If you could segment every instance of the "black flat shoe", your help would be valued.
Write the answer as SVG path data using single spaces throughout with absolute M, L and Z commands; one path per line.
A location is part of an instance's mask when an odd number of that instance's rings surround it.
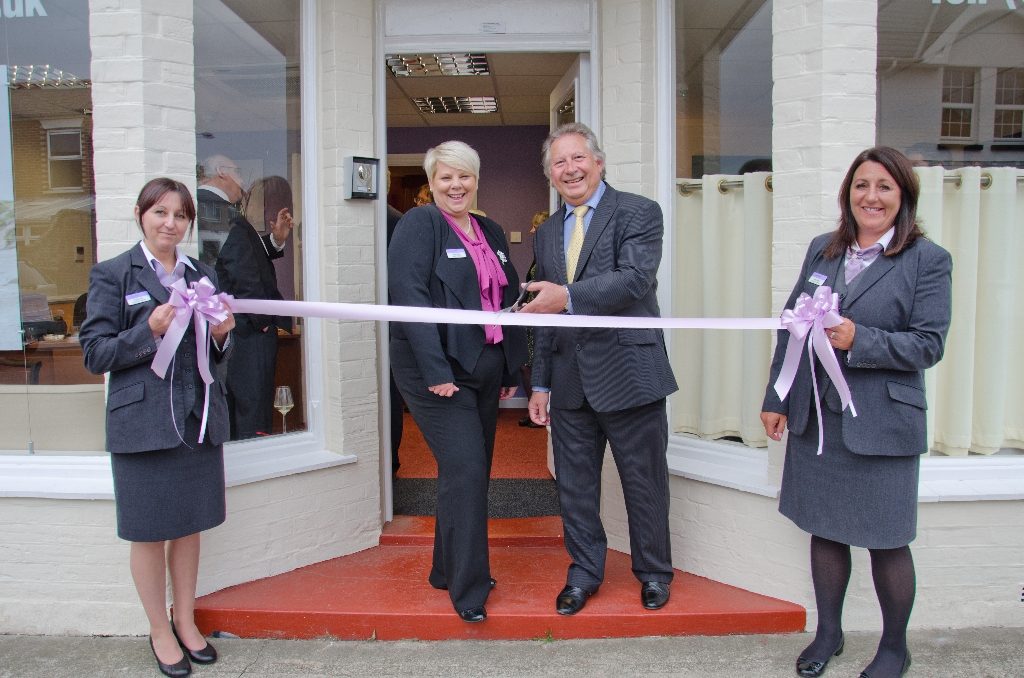
M 179 645 L 192 661 L 201 664 L 212 664 L 217 660 L 218 656 L 216 649 L 207 642 L 204 648 L 197 650 L 192 650 L 186 646 L 177 633 L 176 628 L 172 620 L 171 625 L 172 631 Z
M 458 611 L 459 616 L 465 621 L 469 623 L 475 623 L 484 621 L 487 617 L 486 611 L 483 605 L 465 610 Z
M 588 591 L 579 587 L 566 585 L 558 595 L 556 599 L 556 613 L 563 615 L 573 615 L 582 610 L 585 605 L 587 600 L 594 592 Z
M 907 673 L 910 667 L 911 663 L 911 655 L 908 649 L 900 674 L 901 677 Z M 863 671 L 859 674 L 859 678 L 871 678 L 869 674 L 865 671 Z
M 541 428 L 541 425 L 534 423 L 530 417 L 527 416 L 522 418 L 518 421 L 518 425 L 522 427 L 537 428 Z
M 670 587 L 669 583 L 649 581 L 642 583 L 641 590 L 641 599 L 643 607 L 649 609 L 660 609 L 668 602 L 670 595 Z
M 432 583 L 431 584 L 432 587 L 439 590 L 447 590 L 448 588 L 446 584 L 442 585 L 436 585 Z M 493 577 L 489 579 L 489 585 L 491 589 L 495 588 L 497 583 Z
M 191 665 L 187 656 L 183 656 L 181 660 L 173 664 L 166 664 L 162 662 L 156 654 L 154 645 L 150 636 L 149 642 L 153 655 L 157 662 L 159 670 L 165 675 L 171 678 L 183 678 L 191 674 Z
M 798 657 L 796 664 L 796 670 L 797 674 L 806 678 L 815 678 L 824 672 L 832 656 L 840 656 L 844 650 L 845 642 L 845 637 L 842 637 L 836 650 L 828 658 L 823 661 L 809 661 L 802 657 Z

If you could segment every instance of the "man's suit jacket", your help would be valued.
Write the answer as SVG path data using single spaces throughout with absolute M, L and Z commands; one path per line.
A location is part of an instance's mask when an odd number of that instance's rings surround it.
M 194 331 L 187 333 L 179 345 L 167 380 L 160 379 L 150 368 L 158 346 L 147 321 L 154 308 L 168 301 L 169 296 L 138 244 L 117 257 L 98 263 L 92 268 L 87 301 L 87 315 L 79 334 L 86 368 L 97 375 L 110 371 L 106 418 L 107 448 L 110 452 L 125 453 L 174 448 L 180 444 L 178 431 L 185 432 L 185 417 L 197 407 L 202 408 L 203 386 L 196 367 Z M 210 369 L 216 380 L 211 384 L 207 439 L 218 446 L 229 438 L 229 424 L 224 384 L 218 365 L 230 351 L 230 345 L 223 353 L 210 345 Z M 193 259 L 198 271 L 185 267 L 185 281 L 190 284 L 206 276 L 217 286 L 216 272 Z M 139 292 L 149 292 L 150 300 L 130 305 L 125 298 Z M 172 393 L 174 421 L 170 418 Z
M 852 452 L 865 455 L 910 456 L 926 452 L 926 404 L 923 371 L 941 360 L 951 313 L 951 258 L 948 252 L 925 238 L 920 238 L 895 256 L 880 256 L 855 279 L 852 290 L 841 299 L 841 314 L 855 323 L 854 341 L 850 351 L 836 350 L 858 417 L 853 417 L 848 409 L 842 413 L 842 441 Z M 785 414 L 790 432 L 802 436 L 813 413 L 813 388 L 807 355 L 804 351 L 794 383 L 785 401 L 780 402 L 773 386 L 780 371 L 790 336 L 784 329 L 780 332 L 762 410 Z M 844 258 L 826 259 L 822 253 L 832 234 L 827 232 L 811 241 L 798 280 L 785 308 L 792 308 L 801 292 L 813 295 L 817 287 L 808 280 L 815 272 L 828 276 L 823 284 L 834 288 L 839 275 L 844 275 Z M 814 367 L 820 380 L 825 371 L 820 364 Z
M 567 282 L 563 225 L 565 212 L 561 209 L 537 229 L 534 246 L 538 280 L 569 285 L 573 314 L 610 315 L 637 317 L 659 317 L 656 276 L 662 254 L 663 220 L 660 205 L 642 196 L 620 192 L 608 185 L 587 229 L 574 280 Z M 617 411 L 648 404 L 666 397 L 678 388 L 669 363 L 662 329 L 536 328 L 532 385 L 550 388 L 552 407 L 576 409 L 585 401 L 597 412 Z
M 284 256 L 269 241 L 269 234 L 260 236 L 244 217 L 238 216 L 234 221 L 216 262 L 216 270 L 224 291 L 242 299 L 260 299 L 281 300 L 282 296 L 277 285 L 276 272 L 272 260 Z M 291 319 L 261 314 L 236 314 L 236 332 L 244 338 L 273 325 L 287 329 L 291 328 Z
M 388 252 L 389 294 L 393 305 L 474 310 L 482 310 L 476 267 L 459 236 L 454 232 L 436 206 L 426 205 L 411 209 L 398 222 Z M 407 340 L 426 383 L 432 385 L 454 382 L 449 358 L 454 358 L 466 372 L 472 372 L 484 347 L 485 335 L 483 328 L 475 325 L 411 323 L 391 323 L 391 342 Z M 498 257 L 508 281 L 502 300 L 502 307 L 510 307 L 518 296 L 519 278 L 510 258 L 508 245 L 502 228 L 490 218 L 475 216 L 488 243 Z M 517 384 L 519 367 L 526 359 L 525 330 L 521 327 L 503 326 L 503 348 L 506 360 L 506 372 L 502 380 L 504 386 Z M 462 252 L 464 256 L 451 258 L 447 252 Z

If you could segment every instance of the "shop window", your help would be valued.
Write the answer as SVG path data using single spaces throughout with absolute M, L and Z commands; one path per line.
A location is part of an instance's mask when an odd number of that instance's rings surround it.
M 953 316 L 943 361 L 927 372 L 932 453 L 950 455 L 985 454 L 1020 454 L 1024 446 L 1019 433 L 1024 425 L 1024 400 L 1018 387 L 1020 367 L 1015 343 L 1000 339 L 1020 333 L 1020 314 L 1004 312 L 1024 305 L 1024 287 L 1011 272 L 1020 251 L 1020 235 L 1024 230 L 1024 181 L 1018 168 L 1024 168 L 1024 145 L 1020 144 L 1024 114 L 1024 73 L 1019 60 L 1024 51 L 1024 13 L 1007 3 L 929 3 L 916 0 L 895 0 L 878 6 L 877 142 L 904 150 L 921 169 L 922 191 L 917 211 L 928 236 L 951 251 L 953 260 Z
M 772 168 L 772 1 L 729 0 L 711 3 L 701 0 L 678 0 L 675 5 L 676 176 L 681 191 L 677 192 L 672 231 L 674 250 L 665 257 L 672 262 L 673 317 L 745 316 L 762 318 L 773 314 L 770 297 L 772 212 L 766 181 Z M 672 335 L 670 357 L 681 388 L 670 399 L 672 433 L 764 446 L 767 441 L 758 415 L 770 364 L 771 335 L 767 332 L 681 332 Z
M 50 188 L 56 190 L 80 190 L 82 186 L 82 174 L 83 162 L 81 130 L 51 130 L 47 133 L 48 149 L 49 181 Z
M 940 136 L 944 139 L 957 140 L 969 140 L 974 138 L 975 71 L 971 69 L 961 69 L 951 68 L 943 70 L 942 105 L 942 120 Z
M 95 262 L 95 192 L 92 171 L 92 103 L 89 4 L 77 0 L 45 0 L 45 12 L 11 12 L 0 25 L 0 200 L 0 451 L 50 453 L 103 450 L 104 377 L 86 372 L 76 334 L 81 319 L 74 313 L 87 290 L 90 269 Z
M 996 87 L 995 115 L 993 135 L 994 139 L 1001 141 L 1012 141 L 1019 142 L 1024 140 L 1024 69 L 1018 68 L 1007 68 L 997 70 Z
M 296 2 L 249 2 L 242 0 L 195 0 L 194 5 L 194 46 L 196 125 L 198 237 L 200 258 L 218 270 L 222 287 L 239 298 L 302 299 L 303 178 L 301 172 L 300 4 Z M 251 405 L 259 410 L 252 421 L 232 415 L 233 440 L 307 430 L 303 319 L 245 315 L 237 319 L 239 340 L 228 367 L 229 402 L 258 394 L 262 400 Z M 289 386 L 295 406 L 284 417 L 270 408 L 278 386 Z M 288 209 L 295 229 L 278 241 L 271 238 L 281 209 Z M 276 341 L 266 341 L 268 332 L 276 335 Z

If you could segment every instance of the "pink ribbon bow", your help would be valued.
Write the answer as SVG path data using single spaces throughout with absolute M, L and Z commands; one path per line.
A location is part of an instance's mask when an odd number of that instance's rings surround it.
M 175 315 L 157 350 L 151 368 L 160 378 L 164 378 L 191 320 L 195 326 L 198 369 L 205 385 L 203 416 L 197 443 L 204 439 L 207 423 L 210 393 L 210 385 L 214 380 L 209 368 L 209 324 L 217 325 L 226 320 L 229 310 L 225 303 L 227 295 L 217 293 L 213 283 L 205 276 L 187 286 L 183 278 L 176 281 L 169 289 L 170 295 L 169 303 L 175 307 Z M 172 396 L 172 422 L 173 418 L 173 400 Z
M 792 387 L 800 361 L 800 353 L 806 343 L 811 373 L 818 427 L 818 445 L 817 454 L 822 454 L 823 437 L 821 407 L 814 365 L 814 355 L 818 357 L 839 394 L 843 409 L 849 408 L 853 417 L 857 416 L 849 388 L 833 349 L 826 336 L 825 329 L 840 325 L 843 320 L 839 313 L 839 296 L 827 286 L 820 286 L 812 297 L 803 292 L 798 298 L 792 310 L 784 310 L 781 316 L 782 325 L 791 335 L 782 367 L 774 386 L 780 400 L 784 400 Z

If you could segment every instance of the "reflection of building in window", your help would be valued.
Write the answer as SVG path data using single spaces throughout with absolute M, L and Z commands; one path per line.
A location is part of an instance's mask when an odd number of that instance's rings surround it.
M 1021 140 L 1024 136 L 1024 68 L 1004 68 L 997 71 L 996 84 L 995 113 L 993 136 L 995 140 Z
M 58 130 L 49 130 L 47 135 L 48 147 L 49 185 L 51 189 L 82 189 L 82 162 L 83 162 L 81 129 L 60 129 Z
M 941 137 L 945 139 L 954 139 L 961 140 L 974 138 L 973 128 L 975 93 L 975 73 L 974 69 L 946 68 L 943 73 Z

